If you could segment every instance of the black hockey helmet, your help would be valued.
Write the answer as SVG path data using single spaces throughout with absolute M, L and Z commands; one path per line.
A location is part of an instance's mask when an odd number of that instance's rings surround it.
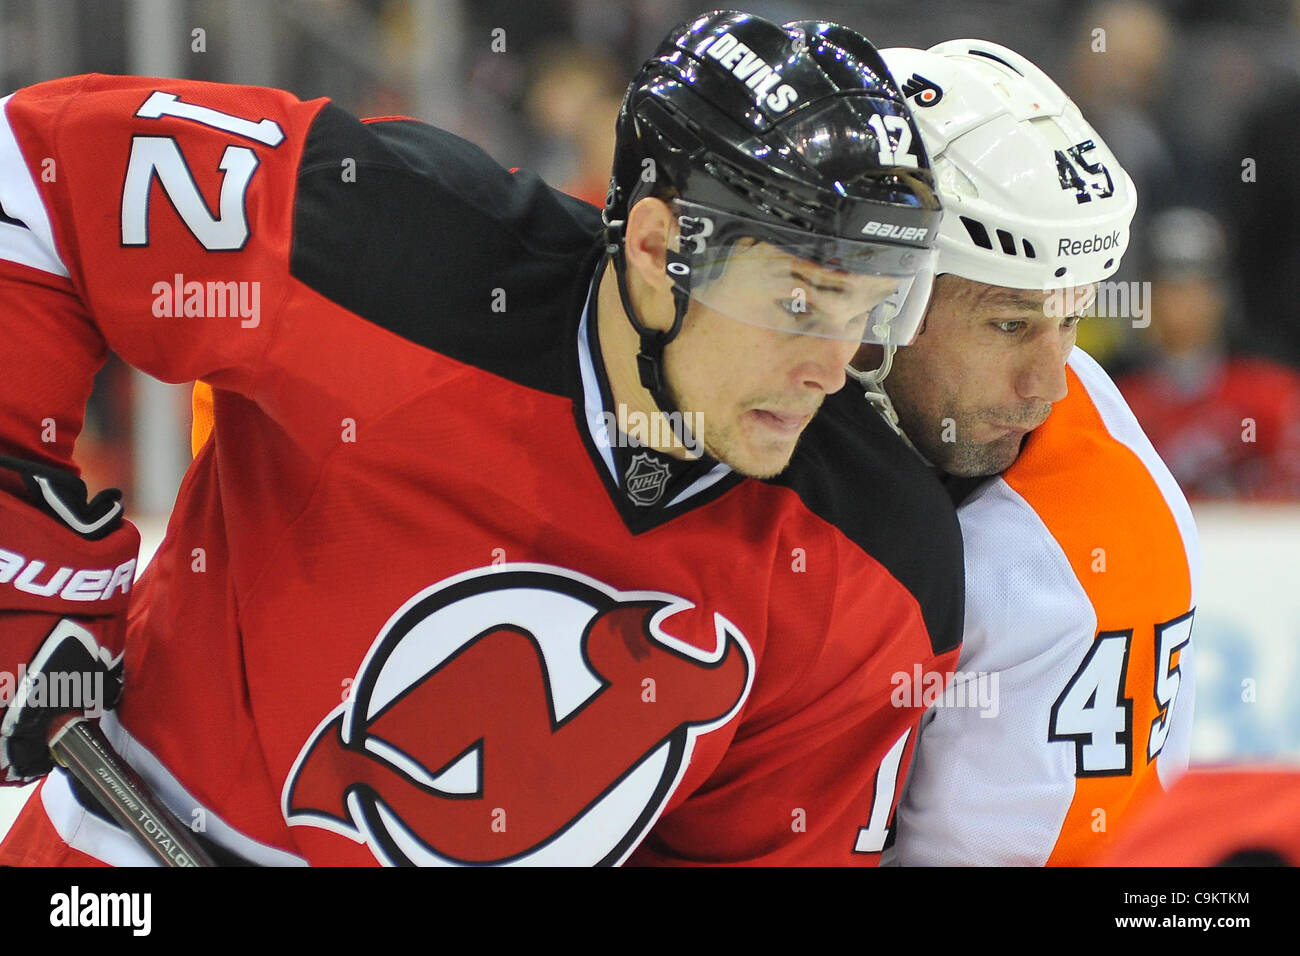
M 742 12 L 713 12 L 675 29 L 631 82 L 618 117 L 616 150 L 605 213 L 608 222 L 624 221 L 631 206 L 659 186 L 671 187 L 681 198 L 753 220 L 846 239 L 865 240 L 863 229 L 871 220 L 899 227 L 899 241 L 927 247 L 942 215 L 928 159 L 903 98 L 875 48 L 856 31 L 830 23 L 807 21 L 781 26 Z
M 787 331 L 893 344 L 910 342 L 924 314 L 934 267 L 933 247 L 942 213 L 928 158 L 904 100 L 874 47 L 856 32 L 830 23 L 806 22 L 779 25 L 746 13 L 716 10 L 675 28 L 633 79 L 619 112 L 615 155 L 605 211 L 607 246 L 614 261 L 625 310 L 641 337 L 641 378 L 662 406 L 661 351 L 677 333 L 691 297 L 727 313 L 727 283 L 714 282 L 745 252 L 748 274 L 762 275 L 785 268 L 778 259 L 806 260 L 859 276 L 897 280 L 888 299 L 872 304 L 859 321 L 828 333 L 783 310 L 732 309 L 733 318 Z M 632 206 L 651 194 L 671 200 L 680 228 L 680 248 L 670 251 L 667 266 L 677 299 L 677 319 L 666 333 L 644 328 L 635 315 L 625 288 L 621 233 Z M 767 264 L 751 261 L 758 243 L 771 258 Z M 757 241 L 736 246 L 741 237 Z

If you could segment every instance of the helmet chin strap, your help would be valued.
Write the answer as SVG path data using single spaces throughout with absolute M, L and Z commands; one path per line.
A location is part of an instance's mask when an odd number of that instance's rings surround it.
M 866 398 L 877 410 L 895 432 L 906 439 L 899 425 L 899 417 L 884 387 L 884 380 L 891 370 L 896 346 L 886 344 L 882 349 L 882 362 L 876 369 L 869 371 L 861 371 L 851 365 L 847 366 L 847 373 L 864 389 Z
M 626 279 L 626 260 L 623 243 L 623 222 L 613 222 L 606 226 L 606 257 L 601 269 L 612 263 L 623 311 L 639 338 L 639 350 L 636 357 L 640 383 L 650 394 L 659 410 L 666 415 L 680 412 L 668 391 L 663 360 L 666 347 L 680 333 L 689 304 L 689 295 L 673 283 L 672 290 L 674 305 L 674 318 L 671 326 L 667 331 L 649 328 L 641 322 L 633 305 Z M 688 447 L 695 447 L 685 415 L 681 415 L 681 426 Z
M 881 363 L 876 369 L 866 372 L 847 366 L 847 373 L 864 389 L 866 398 L 881 415 L 890 427 L 928 465 L 932 465 L 901 428 L 899 417 L 893 403 L 884 386 L 884 381 L 892 367 L 894 355 L 898 347 L 894 345 L 886 345 L 881 347 L 883 355 Z

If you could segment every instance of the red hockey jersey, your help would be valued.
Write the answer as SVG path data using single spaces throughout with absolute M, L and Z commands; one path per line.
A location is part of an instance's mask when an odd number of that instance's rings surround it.
M 1300 374 L 1284 365 L 1257 357 L 1230 357 L 1212 366 L 1200 388 L 1187 389 L 1157 367 L 1121 378 L 1117 383 L 1153 444 L 1191 499 L 1300 500 Z
M 0 350 L 0 450 L 67 468 L 94 372 L 110 347 L 137 368 L 173 383 L 201 378 L 213 385 L 216 427 L 186 475 L 163 543 L 132 599 L 123 704 L 103 725 L 122 753 L 223 858 L 269 864 L 522 863 L 875 863 L 885 839 L 920 708 L 891 706 L 891 674 L 952 670 L 963 616 L 960 530 L 942 488 L 860 397 L 844 390 L 827 400 L 780 478 L 747 479 L 708 459 L 690 468 L 629 451 L 608 432 L 610 400 L 589 293 L 601 254 L 599 212 L 522 173 L 509 174 L 464 140 L 410 120 L 364 124 L 324 101 L 300 102 L 281 91 L 170 80 L 87 76 L 38 85 L 0 101 Z M 143 855 L 57 771 L 46 780 L 0 850 L 1 863 L 144 863 Z M 43 445 L 41 420 L 53 417 L 59 440 Z

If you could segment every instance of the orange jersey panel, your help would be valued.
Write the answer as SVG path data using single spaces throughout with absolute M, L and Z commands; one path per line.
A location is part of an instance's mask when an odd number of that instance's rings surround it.
M 213 398 L 212 387 L 200 380 L 194 384 L 192 395 L 192 418 L 191 439 L 192 455 L 196 457 L 211 433 L 214 423 Z

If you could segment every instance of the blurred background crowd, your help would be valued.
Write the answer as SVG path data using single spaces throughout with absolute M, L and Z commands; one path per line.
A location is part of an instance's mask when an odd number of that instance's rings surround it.
M 1300 0 L 1253 0 L 1248 5 L 1191 0 L 816 0 L 750 0 L 741 7 L 779 21 L 815 17 L 840 21 L 865 33 L 879 46 L 927 46 L 952 37 L 975 36 L 1006 44 L 1038 63 L 1070 93 L 1136 180 L 1140 202 L 1133 243 L 1117 281 L 1132 283 L 1141 314 L 1097 315 L 1081 326 L 1080 342 L 1111 371 L 1176 477 L 1193 500 L 1300 501 L 1300 179 L 1293 170 L 1300 138 Z M 0 83 L 7 91 L 48 78 L 89 71 L 147 73 L 277 86 L 307 98 L 327 96 L 359 115 L 409 115 L 444 126 L 479 143 L 503 165 L 534 168 L 553 184 L 594 203 L 603 204 L 618 106 L 626 81 L 671 25 L 705 9 L 699 0 L 47 0 L 0 0 Z M 121 486 L 136 508 L 166 514 L 188 450 L 188 391 L 145 381 L 112 360 L 100 376 L 78 453 L 90 487 Z

